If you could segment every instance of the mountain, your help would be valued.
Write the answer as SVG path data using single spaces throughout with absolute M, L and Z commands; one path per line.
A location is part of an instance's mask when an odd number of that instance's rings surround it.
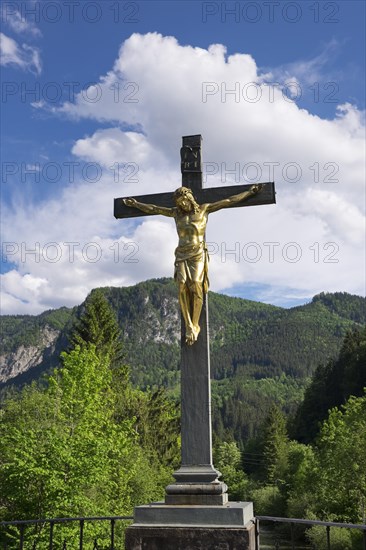
M 0 378 L 0 388 L 10 383 L 17 385 L 22 385 L 40 377 L 44 371 L 56 366 L 59 362 L 60 352 L 67 347 L 67 335 L 71 328 L 74 316 L 74 311 L 68 308 L 63 307 L 56 310 L 46 311 L 37 316 L 23 315 L 5 315 L 0 317 L 1 331 Z
M 225 385 L 225 380 L 237 377 L 258 380 L 284 376 L 299 380 L 303 380 L 311 376 L 317 366 L 338 354 L 344 336 L 350 328 L 366 323 L 366 299 L 345 293 L 320 293 L 309 304 L 289 309 L 277 307 L 239 298 L 235 298 L 209 292 L 209 302 L 212 377 Z M 180 318 L 176 288 L 172 279 L 155 279 L 124 288 L 107 287 L 102 290 L 115 312 L 123 334 L 126 360 L 131 367 L 132 382 L 141 386 L 162 385 L 172 388 L 179 382 Z M 3 349 L 0 358 L 0 383 L 4 386 L 11 384 L 21 385 L 39 377 L 42 373 L 57 365 L 60 351 L 67 347 L 68 337 L 73 321 L 84 310 L 82 304 L 74 309 L 64 308 L 47 311 L 37 316 L 1 316 Z

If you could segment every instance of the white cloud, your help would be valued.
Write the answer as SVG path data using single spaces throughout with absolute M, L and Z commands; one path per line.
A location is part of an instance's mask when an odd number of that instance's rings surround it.
M 72 149 L 73 154 L 85 160 L 97 162 L 103 166 L 109 168 L 116 163 L 125 163 L 133 159 L 138 166 L 152 167 L 157 165 L 160 166 L 165 162 L 165 157 L 159 149 L 155 149 L 144 135 L 129 131 L 124 132 L 119 128 L 110 128 L 96 131 L 92 136 L 77 140 Z
M 38 28 L 33 21 L 29 20 L 20 13 L 17 9 L 12 9 L 17 5 L 8 3 L 4 3 L 1 7 L 1 17 L 2 21 L 10 27 L 15 33 L 19 34 L 23 34 L 23 33 L 38 37 L 42 35 L 41 31 Z
M 19 67 L 23 70 L 31 72 L 36 74 L 40 74 L 42 70 L 42 67 L 39 49 L 25 44 L 20 45 L 13 39 L 2 33 L 0 33 L 0 64 L 5 66 L 10 65 L 14 65 Z
M 341 75 L 337 72 L 329 72 L 329 64 L 338 54 L 341 50 L 341 45 L 334 39 L 325 45 L 323 51 L 312 59 L 304 59 L 285 64 L 271 69 L 263 78 L 268 81 L 283 83 L 290 82 L 297 82 L 301 85 L 306 85 L 313 86 L 317 83 L 327 81 L 339 81 Z M 332 88 L 327 91 L 331 92 Z
M 182 135 L 201 133 L 203 137 L 203 159 L 216 173 L 207 177 L 206 186 L 232 184 L 238 175 L 242 184 L 258 170 L 258 180 L 269 181 L 273 169 L 277 192 L 277 205 L 234 209 L 213 214 L 209 221 L 207 239 L 213 244 L 210 271 L 211 289 L 216 290 L 246 283 L 256 283 L 278 289 L 291 289 L 295 294 L 308 297 L 322 290 L 364 293 L 364 115 L 350 104 L 339 106 L 335 120 L 324 120 L 300 108 L 275 89 L 271 98 L 253 58 L 244 52 L 227 57 L 224 46 L 214 45 L 206 49 L 179 45 L 175 38 L 151 33 L 145 35 L 134 34 L 122 44 L 113 69 L 98 82 L 99 101 L 94 102 L 80 93 L 74 103 L 65 103 L 57 112 L 74 118 L 87 117 L 111 125 L 76 141 L 72 149 L 75 159 L 98 163 L 103 169 L 103 177 L 94 184 L 80 181 L 67 185 L 58 198 L 38 205 L 28 204 L 5 212 L 5 241 L 17 243 L 19 250 L 9 257 L 17 265 L 17 274 L 3 278 L 9 312 L 22 311 L 37 312 L 48 307 L 80 303 L 90 289 L 99 285 L 129 285 L 146 278 L 172 275 L 174 250 L 177 238 L 173 221 L 163 218 L 147 218 L 139 226 L 136 221 L 113 220 L 113 197 L 173 190 L 180 185 L 179 150 Z M 29 255 L 22 259 L 21 242 L 31 248 L 38 241 L 43 252 L 49 242 L 57 243 L 62 252 L 60 260 L 53 263 L 41 255 L 38 263 Z M 249 100 L 240 84 L 257 81 L 258 102 Z M 103 253 L 97 262 L 90 261 L 85 253 L 99 250 Z M 74 261 L 70 261 L 67 242 L 76 241 Z M 127 165 L 138 167 L 134 179 L 124 172 Z M 224 92 L 235 88 L 239 82 L 239 98 Z M 39 285 L 29 288 L 29 275 Z M 121 165 L 117 175 L 111 168 L 116 163 Z M 202 89 L 212 92 L 203 101 Z M 236 173 L 225 176 L 224 172 L 236 168 Z

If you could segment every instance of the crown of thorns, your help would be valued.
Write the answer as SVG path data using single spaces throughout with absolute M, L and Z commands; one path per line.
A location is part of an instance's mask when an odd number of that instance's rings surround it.
M 181 197 L 187 197 L 192 198 L 194 199 L 192 191 L 189 188 L 185 187 L 181 187 L 177 189 L 174 194 L 174 199 L 177 199 Z

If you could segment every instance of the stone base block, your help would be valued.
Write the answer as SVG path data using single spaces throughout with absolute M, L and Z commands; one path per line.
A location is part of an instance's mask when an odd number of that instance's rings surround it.
M 250 525 L 240 528 L 231 528 L 185 527 L 181 526 L 177 527 L 165 527 L 133 525 L 126 530 L 125 550 L 255 550 L 255 527 L 253 523 L 248 524 Z
M 207 506 L 189 505 L 167 505 L 161 502 L 136 507 L 134 511 L 134 526 L 138 525 L 143 526 L 196 526 L 208 528 L 211 527 L 243 527 L 249 524 L 254 517 L 253 506 L 252 502 L 230 502 L 224 506 L 220 505 L 216 506 L 211 505 Z

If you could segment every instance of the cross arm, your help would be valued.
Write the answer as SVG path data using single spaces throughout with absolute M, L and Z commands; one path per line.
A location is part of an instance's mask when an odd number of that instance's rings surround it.
M 226 200 L 233 196 L 241 194 L 250 191 L 252 184 L 248 184 L 246 185 L 238 185 L 213 188 L 205 188 L 200 190 L 195 193 L 198 204 L 213 203 Z M 259 192 L 247 198 L 242 202 L 233 202 L 225 205 L 225 209 L 228 208 L 249 206 L 271 204 L 276 203 L 274 182 L 267 182 L 259 184 L 263 186 Z
M 129 197 L 127 198 L 132 198 L 141 203 L 153 205 L 163 209 L 167 208 L 168 209 L 175 207 L 174 199 L 172 191 L 167 193 L 153 194 Z M 132 207 L 125 205 L 124 198 L 116 198 L 114 201 L 114 214 L 115 218 L 129 218 L 153 215 L 160 212 L 148 212 Z
M 196 200 L 200 204 L 217 202 L 248 191 L 252 188 L 252 184 L 245 185 L 223 186 L 224 187 L 198 189 L 193 192 Z M 261 191 L 242 202 L 229 204 L 226 208 L 271 204 L 276 203 L 274 182 L 264 182 Z M 149 204 L 153 204 L 159 207 L 167 208 L 171 208 L 175 207 L 174 198 L 174 193 L 170 192 L 164 193 L 130 197 L 139 202 Z M 114 214 L 115 218 L 129 218 L 154 215 L 154 212 L 144 212 L 139 209 L 125 205 L 124 198 L 116 198 L 114 201 Z

